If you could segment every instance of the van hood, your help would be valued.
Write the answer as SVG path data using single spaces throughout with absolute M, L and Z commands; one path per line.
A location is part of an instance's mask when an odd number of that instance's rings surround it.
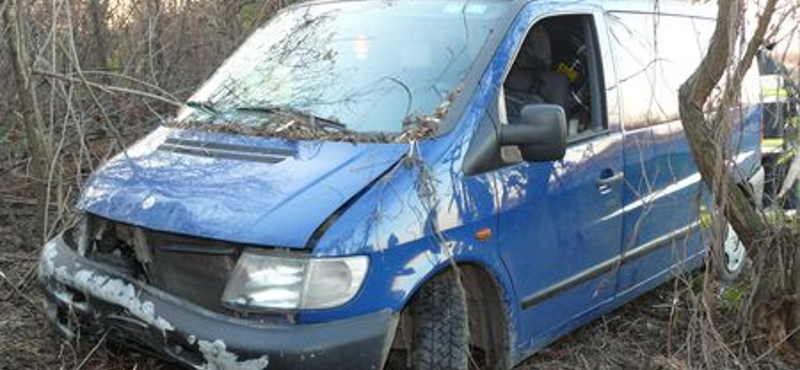
M 246 244 L 288 248 L 306 248 L 313 234 L 334 212 L 387 171 L 406 153 L 407 146 L 403 144 L 353 143 L 316 141 L 300 141 L 192 131 L 161 127 L 107 163 L 90 178 L 78 203 L 78 207 L 86 212 L 117 221 L 151 229 Z

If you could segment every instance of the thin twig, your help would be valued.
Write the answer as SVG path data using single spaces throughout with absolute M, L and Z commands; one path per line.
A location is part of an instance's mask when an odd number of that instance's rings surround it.
M 755 364 L 759 362 L 769 355 L 782 345 L 794 335 L 800 331 L 800 326 L 796 327 L 785 336 L 777 343 L 776 343 L 754 360 L 747 365 L 746 368 L 752 368 Z
M 156 90 L 161 94 L 177 102 L 177 101 L 181 100 L 179 98 L 170 92 L 158 86 L 139 79 L 122 74 L 103 71 L 91 70 L 82 71 L 84 75 L 97 75 L 111 77 L 142 85 L 143 86 L 151 89 Z
M 23 276 L 17 284 L 13 285 L 14 290 L 21 291 L 21 289 L 33 275 L 33 273 L 36 269 L 37 265 L 33 264 Z M 6 301 L 11 298 L 15 291 L 10 291 L 4 298 Z M 34 261 L 37 258 L 33 258 Z
M 91 350 L 73 370 L 80 370 L 86 363 L 91 357 L 100 347 L 105 341 L 110 331 L 111 330 L 106 330 L 102 337 L 100 339 Z
M 39 309 L 39 305 L 38 305 L 18 288 L 16 286 L 1 270 L 0 272 L 0 279 L 1 279 L 12 288 L 14 292 L 15 292 L 34 308 L 38 310 Z
M 75 84 L 82 84 L 102 90 L 109 93 L 113 93 L 115 92 L 129 94 L 152 99 L 167 103 L 177 107 L 181 107 L 182 103 L 167 97 L 146 92 L 122 87 L 108 85 L 90 81 L 83 81 L 79 79 L 56 73 L 39 69 L 33 69 L 33 73 L 38 75 L 63 80 Z

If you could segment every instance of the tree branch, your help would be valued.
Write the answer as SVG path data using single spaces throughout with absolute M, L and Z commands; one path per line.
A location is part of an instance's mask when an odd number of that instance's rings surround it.
M 9 49 L 22 112 L 28 150 L 33 161 L 34 181 L 37 203 L 37 220 L 34 226 L 36 235 L 40 236 L 44 240 L 47 228 L 44 224 L 47 211 L 47 195 L 48 189 L 45 179 L 49 171 L 52 155 L 45 134 L 45 126 L 34 84 L 31 77 L 26 31 L 20 16 L 20 5 L 18 0 L 8 0 L 3 3 L 3 18 L 8 28 L 8 34 L 6 39 Z
M 742 5 L 742 0 L 718 0 L 718 19 L 708 52 L 697 69 L 679 89 L 679 106 L 682 123 L 690 145 L 691 150 L 704 181 L 713 189 L 725 189 L 727 200 L 725 204 L 725 214 L 742 241 L 749 247 L 757 250 L 757 244 L 765 239 L 769 234 L 771 227 L 765 217 L 754 208 L 744 192 L 735 183 L 730 174 L 715 176 L 725 159 L 719 138 L 712 137 L 710 127 L 707 123 L 703 110 L 714 88 L 718 84 L 725 72 L 732 52 L 732 29 L 738 29 L 739 21 L 737 15 Z M 717 110 L 717 117 L 724 115 L 732 105 L 741 86 L 742 80 L 762 42 L 771 18 L 775 10 L 777 0 L 768 0 L 764 12 L 759 18 L 757 29 L 749 41 L 745 54 L 734 70 L 733 74 L 726 85 L 722 103 Z M 714 123 L 723 124 L 721 119 L 714 119 Z
M 177 107 L 181 107 L 182 103 L 169 97 L 154 94 L 143 91 L 108 85 L 72 77 L 65 75 L 38 69 L 34 69 L 32 73 L 66 81 L 70 83 L 84 85 L 88 87 L 96 88 L 109 93 L 122 93 L 129 94 L 152 99 L 167 103 Z

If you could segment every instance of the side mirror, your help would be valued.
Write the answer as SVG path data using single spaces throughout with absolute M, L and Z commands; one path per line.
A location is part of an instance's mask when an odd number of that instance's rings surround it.
M 564 157 L 567 145 L 567 127 L 565 114 L 561 106 L 546 104 L 536 104 L 523 107 L 521 114 L 521 121 L 501 126 L 500 141 L 501 146 L 514 145 L 519 147 L 523 160 L 531 162 L 538 162 L 559 160 Z

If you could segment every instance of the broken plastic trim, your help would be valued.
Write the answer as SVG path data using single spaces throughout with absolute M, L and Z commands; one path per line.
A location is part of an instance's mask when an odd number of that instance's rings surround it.
M 104 301 L 117 305 L 125 309 L 130 315 L 163 332 L 170 331 L 174 329 L 171 323 L 156 314 L 153 302 L 140 300 L 135 286 L 122 279 L 85 269 L 72 272 L 66 266 L 55 267 L 54 259 L 58 256 L 56 241 L 51 241 L 44 246 L 39 266 L 39 273 L 41 277 L 52 277 L 57 282 L 73 288 Z
M 227 350 L 224 342 L 220 340 L 216 340 L 212 342 L 200 340 L 196 343 L 206 362 L 200 369 L 205 370 L 261 370 L 267 367 L 269 363 L 268 356 L 264 355 L 258 358 L 249 360 L 239 361 L 237 355 Z M 193 341 L 188 340 L 190 344 L 194 344 Z
M 69 309 L 78 308 L 82 311 L 90 312 L 85 302 L 79 305 L 73 298 L 72 290 L 76 290 L 94 299 L 124 309 L 126 315 L 160 331 L 164 337 L 177 330 L 172 323 L 157 313 L 155 302 L 140 298 L 144 288 L 100 269 L 93 269 L 88 265 L 76 263 L 70 266 L 70 261 L 76 262 L 83 257 L 71 256 L 59 256 L 59 248 L 66 254 L 75 253 L 67 246 L 61 234 L 44 245 L 38 267 L 39 277 L 45 287 L 60 303 L 48 302 L 50 304 L 66 305 Z M 254 359 L 240 360 L 238 355 L 228 350 L 224 341 L 217 338 L 198 339 L 193 335 L 189 335 L 187 341 L 189 345 L 196 346 L 199 353 L 203 357 L 204 363 L 191 365 L 197 369 L 210 370 L 263 370 L 269 365 L 269 358 L 266 354 Z M 104 316 L 92 316 L 96 320 L 102 321 Z M 55 313 L 51 320 L 58 320 Z M 67 335 L 71 333 L 61 331 Z

